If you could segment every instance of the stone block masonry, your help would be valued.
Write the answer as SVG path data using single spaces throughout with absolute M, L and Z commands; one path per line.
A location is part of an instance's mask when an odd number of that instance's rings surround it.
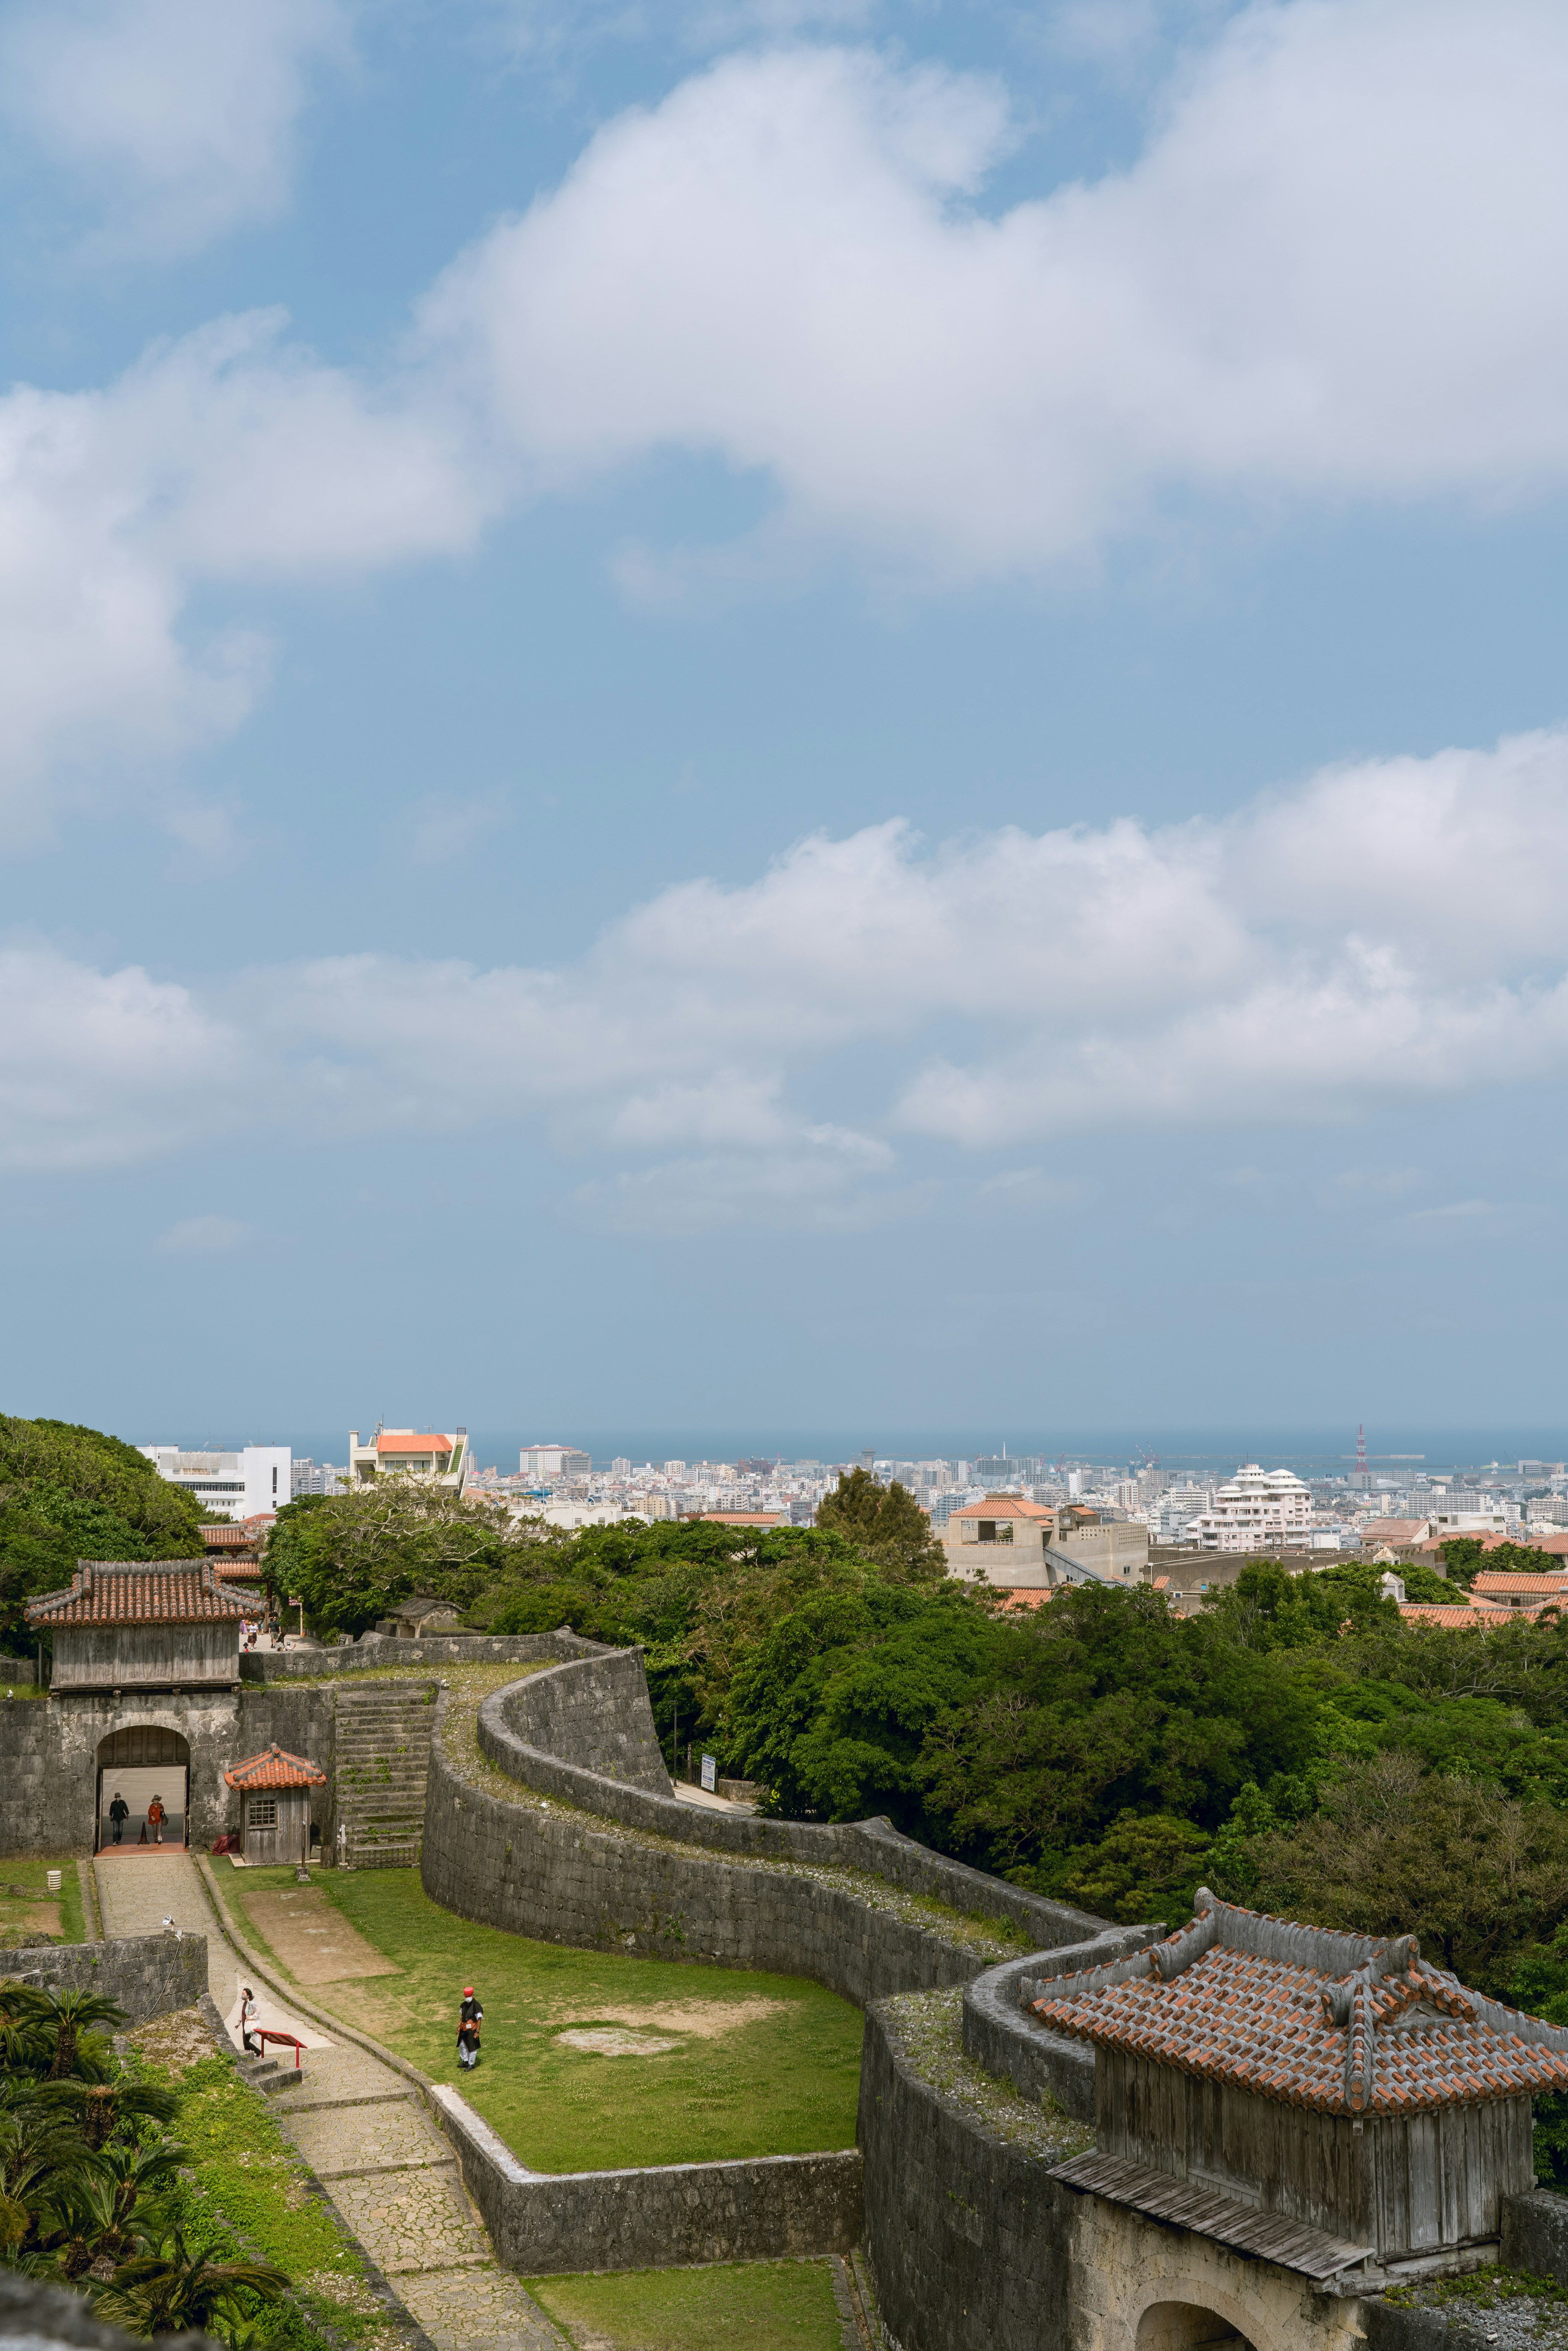
M 83 1990 L 115 2001 L 133 2025 L 196 2004 L 208 1988 L 207 1944 L 202 1936 L 160 1933 L 73 1946 L 45 1946 L 15 1950 L 0 1956 L 0 1976 L 10 1976 L 57 1994 Z
M 448 2137 L 457 2152 L 462 2176 L 502 2262 L 523 2276 L 588 2271 L 605 2272 L 847 2252 L 859 2241 L 862 2226 L 860 2156 L 852 2151 L 567 2175 L 528 2172 L 455 2090 L 438 2085 L 434 2092 Z
M 725 1858 L 664 1841 L 627 1834 L 578 1813 L 492 1796 L 458 1777 L 442 1750 L 439 1716 L 428 1781 L 422 1878 L 432 1899 L 461 1916 L 539 1939 L 665 1959 L 809 1976 L 862 2006 L 891 1991 L 965 1982 L 987 1965 L 987 1956 L 944 1928 L 940 1918 L 900 1916 L 896 1905 L 875 1907 L 844 1874 Z M 695 1813 L 672 1803 L 682 1828 Z
M 248 1683 L 277 1683 L 446 1664 L 507 1663 L 528 1664 L 602 1654 L 602 1646 L 563 1628 L 541 1635 L 406 1639 L 367 1634 L 357 1641 L 327 1647 L 278 1651 L 250 1651 L 241 1654 L 241 1676 Z

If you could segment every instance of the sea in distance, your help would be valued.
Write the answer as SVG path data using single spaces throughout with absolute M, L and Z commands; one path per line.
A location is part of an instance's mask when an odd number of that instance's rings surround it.
M 1023 1456 L 1069 1467 L 1152 1465 L 1177 1472 L 1228 1475 L 1248 1461 L 1320 1479 L 1351 1473 L 1356 1468 L 1356 1424 L 1321 1428 L 1178 1429 L 1150 1424 L 1125 1432 L 1021 1424 L 1008 1429 L 816 1428 L 586 1428 L 553 1423 L 534 1427 L 474 1427 L 469 1442 L 476 1464 L 515 1472 L 523 1445 L 558 1443 L 579 1447 L 603 1470 L 618 1457 L 638 1465 L 667 1461 L 733 1463 L 742 1459 L 857 1463 L 868 1450 L 879 1460 L 967 1459 Z M 1568 1460 L 1568 1428 L 1366 1428 L 1368 1467 L 1393 1483 L 1441 1471 L 1490 1466 L 1515 1470 L 1519 1460 Z M 177 1441 L 193 1447 L 226 1448 L 249 1443 L 289 1444 L 296 1457 L 343 1464 L 347 1458 L 347 1430 L 275 1431 L 258 1426 L 245 1432 L 183 1431 Z M 132 1442 L 171 1441 L 162 1430 Z M 362 1440 L 373 1431 L 372 1420 L 361 1424 Z

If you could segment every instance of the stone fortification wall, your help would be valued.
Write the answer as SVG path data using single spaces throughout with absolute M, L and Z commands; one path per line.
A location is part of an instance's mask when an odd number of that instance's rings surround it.
M 1073 2118 L 1092 2125 L 1095 2119 L 1095 2055 L 1092 2045 L 1044 2027 L 1025 2013 L 1020 2004 L 1024 1983 L 1097 1966 L 1142 1949 L 1163 1935 L 1161 1925 L 1109 1928 L 1083 1941 L 1004 1962 L 974 1978 L 966 1987 L 962 2013 L 962 2040 L 965 2052 L 995 2077 L 1010 2081 L 1022 2095 L 1037 2102 L 1052 2101 Z
M 193 2005 L 208 1989 L 208 1948 L 203 1936 L 162 1933 L 98 1943 L 34 1947 L 0 1954 L 0 1973 L 57 1992 L 85 1991 L 114 2000 L 134 2024 Z
M 367 1634 L 352 1644 L 281 1651 L 248 1651 L 242 1654 L 239 1671 L 245 1682 L 273 1683 L 371 1670 L 457 1663 L 537 1663 L 540 1660 L 603 1655 L 603 1647 L 564 1628 L 539 1635 L 405 1639 Z
M 842 1824 L 795 1823 L 698 1808 L 674 1797 L 659 1755 L 640 1651 L 604 1651 L 538 1674 L 488 1698 L 479 1711 L 478 1742 L 485 1756 L 519 1784 L 643 1832 L 726 1855 L 862 1870 L 911 1894 L 934 1898 L 972 1916 L 1004 1920 L 1020 1928 L 1042 1949 L 1085 1938 L 1106 1924 L 1091 1914 L 1028 1893 L 923 1847 L 882 1819 Z
M 865 2246 L 884 2324 L 901 2351 L 1049 2351 L 1068 2344 L 1071 2227 L 1076 2199 L 1049 2176 L 1051 2159 L 988 2128 L 956 2100 L 935 2091 L 905 2061 L 894 2022 L 874 2008 L 866 2018 L 857 2134 L 864 2167 Z
M 579 1813 L 493 1796 L 459 1777 L 442 1751 L 440 1715 L 431 1757 L 421 1869 L 425 1890 L 443 1907 L 476 1921 L 547 1941 L 810 1977 L 862 2005 L 891 1991 L 964 1982 L 987 1963 L 968 1946 L 943 1933 L 940 1923 L 874 1908 L 846 1882 L 710 1855 L 663 1840 L 629 1835 Z M 678 1829 L 698 1814 L 681 1805 Z
M 193 1844 L 207 1844 L 227 1825 L 230 1794 L 221 1777 L 225 1767 L 255 1749 L 242 1745 L 241 1695 L 227 1688 L 175 1694 L 172 1692 L 68 1694 L 26 1700 L 0 1700 L 0 1783 L 6 1794 L 0 1810 L 0 1852 L 23 1854 L 91 1853 L 94 1844 L 98 1746 L 107 1733 L 141 1724 L 156 1725 L 180 1732 L 190 1747 L 190 1834 Z
M 0 1656 L 0 1684 L 30 1687 L 36 1685 L 37 1670 L 36 1659 L 28 1657 Z
M 861 2235 L 861 2161 L 855 2151 L 565 2175 L 528 2173 L 455 2092 L 438 2085 L 433 2092 L 464 2179 L 504 2265 L 527 2276 L 588 2271 L 606 2272 L 849 2252 Z

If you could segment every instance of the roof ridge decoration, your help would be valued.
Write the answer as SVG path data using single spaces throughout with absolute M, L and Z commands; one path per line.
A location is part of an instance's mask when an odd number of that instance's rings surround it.
M 1021 1984 L 1022 2002 L 1044 2025 L 1295 2105 L 1352 2115 L 1406 2112 L 1568 2088 L 1568 2032 L 1471 1991 L 1451 1973 L 1423 1962 L 1416 1936 L 1374 1937 L 1296 1923 L 1228 1904 L 1200 1887 L 1193 1919 L 1146 1949 L 1079 1973 Z
M 78 1560 L 71 1585 L 35 1596 L 26 1606 L 30 1623 L 71 1626 L 157 1624 L 168 1625 L 242 1620 L 252 1610 L 254 1597 L 221 1583 L 214 1563 L 204 1556 L 150 1562 Z

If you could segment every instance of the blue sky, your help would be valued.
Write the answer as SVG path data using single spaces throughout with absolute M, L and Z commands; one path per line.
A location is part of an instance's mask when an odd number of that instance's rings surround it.
M 605 1429 L 844 1430 L 844 1443 L 996 1424 L 1024 1447 L 1082 1431 L 1386 1426 L 1543 1430 L 1559 1424 L 1568 725 L 1563 653 L 1568 475 L 1568 23 L 1522 1 L 1303 0 L 1248 8 L 668 0 L 661 6 L 352 0 L 59 0 L 1 9 L 0 797 L 4 804 L 0 1176 L 12 1239 L 5 1404 L 151 1435 L 287 1432 L 416 1415 L 586 1439 Z

